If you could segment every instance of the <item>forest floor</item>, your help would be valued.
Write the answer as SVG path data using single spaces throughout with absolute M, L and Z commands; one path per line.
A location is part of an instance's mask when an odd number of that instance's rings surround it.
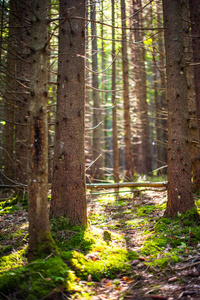
M 59 294 L 51 294 L 40 298 L 32 298 L 28 296 L 24 298 L 17 297 L 17 292 L 5 294 L 0 285 L 0 299 L 85 299 L 102 300 L 107 299 L 118 300 L 123 299 L 127 300 L 164 299 L 168 300 L 189 299 L 200 299 L 200 223 L 192 220 L 192 214 L 182 215 L 172 221 L 163 217 L 167 198 L 166 191 L 146 190 L 137 190 L 132 193 L 122 193 L 118 198 L 110 194 L 92 196 L 88 201 L 89 230 L 99 230 L 106 244 L 112 248 L 121 248 L 135 255 L 126 263 L 128 267 L 117 268 L 117 260 L 114 272 L 113 265 L 109 272 L 109 267 L 105 267 L 105 272 L 99 272 L 99 280 L 95 279 L 91 269 L 86 273 L 86 277 L 82 279 L 79 272 L 76 278 L 77 285 L 84 289 L 84 293 L 69 294 L 63 291 Z M 6 206 L 0 210 L 0 276 L 5 273 L 18 267 L 26 265 L 26 258 L 19 254 L 27 243 L 28 235 L 28 229 L 27 212 L 23 203 L 16 202 L 13 206 Z M 87 260 L 92 260 L 93 266 L 101 259 L 100 252 L 105 251 L 101 249 L 96 252 L 89 252 L 84 254 Z M 66 233 L 57 226 L 57 232 L 53 234 L 59 245 L 63 244 Z M 200 196 L 194 195 L 198 207 L 200 203 Z M 12 257 L 10 261 L 6 260 L 8 256 Z M 69 232 L 74 235 L 74 230 Z M 0 197 L 9 196 L 4 194 Z

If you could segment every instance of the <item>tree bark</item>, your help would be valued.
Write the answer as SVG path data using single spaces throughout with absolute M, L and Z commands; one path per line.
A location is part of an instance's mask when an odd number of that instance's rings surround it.
M 160 142 L 161 150 L 161 164 L 166 166 L 167 162 L 167 142 L 168 138 L 167 127 L 167 100 L 166 89 L 165 68 L 165 63 L 163 39 L 163 33 L 161 30 L 158 34 L 158 42 L 159 62 L 159 66 L 160 80 L 159 84 L 160 90 L 160 108 L 159 112 L 160 116 L 161 132 L 161 138 Z M 157 3 L 157 27 L 161 27 L 162 23 L 160 3 L 158 1 Z M 162 168 L 162 173 L 166 173 L 166 168 L 164 168 L 163 170 Z
M 85 152 L 86 172 L 86 181 L 88 177 L 90 180 L 91 178 L 92 173 L 92 169 L 93 168 L 89 167 L 92 161 L 92 145 L 91 132 L 90 128 L 92 128 L 92 115 L 90 103 L 90 91 L 88 87 L 86 85 L 85 92 L 85 130 L 86 128 L 85 135 Z M 93 85 L 90 82 L 89 73 L 88 69 L 89 69 L 89 52 L 88 23 L 86 25 L 86 39 L 85 43 L 86 51 L 85 55 L 86 57 L 85 63 L 86 67 L 85 72 L 85 81 L 87 85 Z M 87 0 L 86 3 L 86 19 L 89 19 L 89 0 Z M 88 166 L 88 171 L 87 169 Z
M 168 199 L 165 214 L 170 217 L 174 217 L 179 213 L 183 213 L 195 206 L 192 193 L 191 174 L 190 148 L 189 139 L 188 113 L 186 71 L 185 69 L 184 48 L 183 35 L 182 8 L 181 1 L 177 0 L 170 1 L 166 0 L 163 0 L 164 27 L 165 29 L 164 35 L 165 39 L 166 59 L 167 84 L 168 106 L 168 186 Z
M 140 33 L 138 29 L 139 27 L 139 15 L 138 10 L 139 6 L 138 5 L 137 0 L 133 0 L 132 2 L 132 6 L 131 15 L 134 15 L 131 19 L 131 26 L 132 26 L 134 30 L 130 32 L 130 35 L 131 41 L 135 40 L 135 43 L 131 43 L 131 53 L 132 69 L 132 73 L 133 85 L 134 85 L 132 93 L 132 98 L 134 99 L 133 108 L 134 115 L 133 116 L 135 119 L 133 132 L 133 151 L 135 167 L 135 171 L 139 173 L 143 173 L 143 159 L 142 150 L 141 129 L 141 125 L 139 105 L 140 93 L 140 46 L 139 41 L 141 40 L 140 37 Z
M 112 96 L 112 102 L 113 106 L 112 111 L 112 131 L 113 151 L 113 176 L 114 182 L 119 182 L 119 157 L 118 140 L 117 121 L 117 110 L 116 95 L 115 91 L 116 87 L 116 73 L 115 54 L 115 27 L 114 29 L 115 23 L 115 5 L 114 0 L 111 0 L 112 8 L 112 57 L 112 62 L 113 60 L 112 67 L 112 91 L 113 89 Z
M 194 0 L 190 0 L 189 2 L 190 6 L 190 13 L 191 25 L 192 37 L 193 53 L 194 73 L 195 86 L 196 96 L 197 114 L 198 120 L 199 136 L 200 134 L 200 5 L 199 1 Z
M 93 129 L 93 161 L 96 161 L 95 162 L 92 167 L 93 173 L 93 177 L 97 179 L 102 179 L 103 175 L 102 164 L 103 166 L 103 161 L 101 147 L 101 126 L 98 126 L 102 118 L 101 119 L 101 115 L 100 102 L 99 93 L 97 90 L 93 90 L 93 127 L 96 129 Z M 96 73 L 98 70 L 97 49 L 97 41 L 96 34 L 97 36 L 96 27 L 96 2 L 90 0 L 91 2 L 90 9 L 91 15 L 90 13 L 91 24 L 92 46 L 92 71 L 93 69 L 92 78 L 92 85 L 95 89 L 99 89 L 99 85 L 98 74 Z
M 16 71 L 16 49 L 15 45 L 16 31 L 16 19 L 13 14 L 14 14 L 14 10 L 15 6 L 13 0 L 10 1 L 9 25 L 9 32 L 8 41 L 7 56 L 6 75 L 5 100 L 5 118 L 6 122 L 4 132 L 4 152 L 5 150 L 4 159 L 4 171 L 5 175 L 4 182 L 8 183 L 14 179 L 14 115 L 15 99 L 14 94 L 16 86 L 15 78 L 16 74 L 15 69 Z
M 193 60 L 192 47 L 192 38 L 190 32 L 190 13 L 188 9 L 189 5 L 189 0 L 185 0 L 183 7 L 183 18 L 184 40 L 185 51 L 187 82 L 188 108 L 189 114 L 189 128 L 190 142 L 191 160 L 192 168 L 193 186 L 193 190 L 196 191 L 200 190 L 200 143 L 198 126 L 197 115 L 196 102 L 196 98 L 194 78 L 194 69 L 192 64 Z
M 131 148 L 131 136 L 130 115 L 130 110 L 129 89 L 129 81 L 128 60 L 127 51 L 126 30 L 126 15 L 125 0 L 121 0 L 121 8 L 122 30 L 122 57 L 123 79 L 123 89 L 124 111 L 124 129 L 125 151 L 125 174 L 128 179 L 132 178 L 134 173 L 134 163 Z
M 29 96 L 30 65 L 30 35 L 31 13 L 30 9 L 31 1 L 29 0 L 16 0 L 17 14 L 17 45 L 18 57 L 16 67 L 17 82 L 16 83 L 16 90 L 17 94 L 15 114 L 15 120 L 17 124 L 15 127 L 15 141 L 16 163 L 16 179 L 22 183 L 27 183 L 27 116 Z
M 31 93 L 28 114 L 29 114 L 28 123 L 29 134 L 28 165 L 28 206 L 29 228 L 29 235 L 28 258 L 29 261 L 35 258 L 52 253 L 55 249 L 54 243 L 51 236 L 50 229 L 47 202 L 48 174 L 48 135 L 47 112 L 47 82 L 48 78 L 47 69 L 48 60 L 47 53 L 47 42 L 48 34 L 47 30 L 48 26 L 47 19 L 47 1 L 33 0 L 31 7 L 32 15 L 31 38 L 31 76 L 30 89 Z
M 60 18 L 64 18 L 65 21 L 60 20 L 59 33 L 59 46 L 58 69 L 58 77 L 57 82 L 58 86 L 57 95 L 57 110 L 55 138 L 54 159 L 52 187 L 52 196 L 50 212 L 52 218 L 65 216 L 69 219 L 69 223 L 73 225 L 79 225 L 84 226 L 87 224 L 86 205 L 85 172 L 84 133 L 85 101 L 85 72 L 84 68 L 85 48 L 85 1 L 79 0 L 76 1 L 72 0 L 67 1 L 60 0 Z M 75 8 L 73 15 L 81 19 L 74 19 L 66 18 L 71 11 Z

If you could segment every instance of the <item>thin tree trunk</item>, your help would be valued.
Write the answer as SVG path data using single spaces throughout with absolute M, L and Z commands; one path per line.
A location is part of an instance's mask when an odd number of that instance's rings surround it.
M 152 171 L 151 162 L 151 151 L 150 147 L 149 128 L 149 120 L 148 113 L 147 96 L 146 77 L 145 56 L 145 50 L 143 40 L 144 33 L 142 32 L 140 35 L 141 39 L 141 43 L 142 47 L 140 51 L 140 77 L 140 94 L 139 105 L 140 109 L 141 127 L 142 150 L 143 168 L 143 172 L 146 174 Z M 142 12 L 140 12 L 139 24 L 142 29 L 143 26 L 143 21 Z M 140 7 L 142 7 L 141 0 L 138 1 Z
M 195 206 L 192 193 L 191 174 L 190 146 L 189 137 L 187 91 L 186 73 L 184 55 L 183 29 L 182 16 L 182 6 L 180 0 L 167 1 L 169 0 L 163 0 L 164 26 L 165 30 L 164 34 L 165 38 L 166 60 L 167 82 L 168 108 L 168 173 L 168 200 L 165 215 L 172 217 L 176 216 L 179 213 L 183 213 Z
M 126 15 L 125 0 L 121 0 L 121 8 L 122 30 L 122 56 L 123 78 L 123 88 L 124 110 L 124 128 L 125 150 L 125 166 L 126 172 L 125 174 L 127 178 L 132 178 L 134 173 L 134 163 L 131 148 L 131 137 L 130 116 L 130 110 L 129 89 L 129 80 L 128 75 L 129 77 L 128 64 L 127 48 L 126 33 Z
M 101 126 L 98 126 L 101 120 L 101 115 L 100 102 L 99 93 L 97 90 L 93 90 L 93 127 L 95 128 L 93 131 L 93 161 L 96 161 L 93 165 L 93 177 L 97 179 L 101 179 L 103 176 L 102 164 L 103 162 L 101 147 Z M 92 45 L 92 70 L 94 71 L 92 74 L 92 85 L 95 89 L 99 89 L 99 85 L 98 74 L 96 73 L 98 70 L 97 50 L 96 25 L 95 20 L 96 22 L 96 3 L 91 0 L 91 3 L 90 7 L 91 13 L 90 17 L 91 21 L 91 25 Z
M 48 173 L 48 135 L 47 112 L 47 82 L 48 78 L 47 69 L 48 60 L 47 51 L 48 26 L 47 21 L 47 1 L 34 0 L 31 6 L 32 15 L 31 38 L 31 76 L 30 89 L 31 93 L 28 113 L 29 113 L 28 123 L 29 135 L 28 164 L 28 195 L 29 199 L 28 206 L 29 228 L 29 240 L 28 257 L 29 261 L 37 257 L 45 256 L 51 253 L 55 250 L 54 242 L 51 236 L 47 203 Z
M 165 69 L 165 62 L 163 44 L 163 33 L 161 30 L 158 34 L 158 42 L 159 62 L 160 82 L 160 89 L 161 93 L 160 98 L 160 110 L 159 110 L 161 129 L 161 137 L 160 141 L 161 151 L 161 163 L 162 165 L 166 165 L 167 161 L 167 142 L 168 138 L 167 127 L 167 101 L 166 90 Z M 161 11 L 160 4 L 161 3 L 157 2 L 157 26 L 161 28 Z M 163 168 L 165 169 L 162 169 L 162 173 L 166 173 L 167 168 Z
M 13 0 L 10 1 L 9 25 L 9 34 L 8 41 L 7 56 L 6 75 L 5 100 L 5 118 L 6 122 L 4 132 L 4 149 L 5 153 L 4 158 L 5 156 L 4 163 L 4 169 L 5 177 L 4 179 L 8 184 L 10 179 L 13 180 L 14 178 L 14 115 L 15 99 L 12 92 L 15 92 L 16 84 L 15 80 L 16 72 L 16 50 L 15 46 L 16 30 L 16 19 L 13 14 L 14 14 L 14 10 L 15 6 Z
M 116 73 L 115 54 L 115 27 L 114 29 L 115 23 L 115 1 L 111 0 L 112 6 L 112 55 L 112 62 L 113 60 L 112 67 L 112 91 L 113 89 L 112 96 L 112 102 L 113 106 L 112 113 L 112 130 L 113 150 L 113 176 L 114 182 L 119 182 L 119 157 L 118 142 L 117 117 L 117 112 L 116 93 L 115 94 L 116 86 Z
M 134 138 L 133 139 L 133 151 L 135 164 L 135 168 L 138 173 L 143 173 L 143 157 L 142 152 L 141 129 L 141 125 L 139 105 L 140 97 L 140 46 L 139 41 L 141 40 L 140 38 L 140 34 L 138 29 L 139 25 L 139 20 L 138 5 L 137 1 L 133 0 L 132 2 L 132 6 L 131 15 L 133 16 L 131 19 L 131 25 L 133 28 L 135 30 L 130 32 L 131 41 L 135 40 L 135 43 L 131 43 L 131 51 L 132 71 L 133 85 L 134 85 L 132 98 L 134 99 L 133 108 L 134 112 L 134 116 L 133 116 L 135 119 L 133 131 Z
M 92 116 L 90 104 L 90 91 L 88 87 L 86 85 L 85 92 L 85 129 L 86 127 L 85 136 L 85 155 L 86 167 L 90 168 L 86 171 L 86 180 L 88 176 L 89 180 L 90 179 L 92 174 L 91 167 L 88 166 L 91 164 L 92 160 L 92 145 L 91 134 L 91 130 L 89 130 L 92 126 L 92 121 L 91 123 Z M 88 53 L 89 49 L 88 26 L 88 22 L 86 25 L 86 39 L 85 43 L 86 51 L 86 55 L 85 53 L 86 59 L 85 80 L 86 84 L 90 86 L 89 70 L 88 72 L 89 64 L 89 55 Z M 89 0 L 87 0 L 86 9 L 86 19 L 89 19 L 89 11 L 88 13 L 89 7 Z
M 85 1 L 79 0 L 76 3 L 76 9 L 73 14 L 78 19 L 69 19 L 64 22 L 61 19 L 59 29 L 59 46 L 58 69 L 58 77 L 56 129 L 55 136 L 54 161 L 52 187 L 52 196 L 50 212 L 52 218 L 63 216 L 67 217 L 70 224 L 84 226 L 87 224 L 86 206 L 85 168 L 84 137 L 85 125 L 84 121 L 85 115 L 85 67 L 84 63 L 85 51 Z M 74 6 L 74 0 L 60 0 L 60 18 L 65 18 Z
M 29 92 L 30 68 L 30 34 L 31 14 L 30 10 L 31 0 L 17 0 L 16 4 L 17 8 L 17 20 L 18 24 L 17 31 L 17 46 L 18 52 L 17 54 L 19 58 L 17 61 L 16 71 L 17 77 L 17 84 L 16 88 L 17 96 L 15 114 L 15 120 L 17 124 L 15 128 L 15 140 L 16 162 L 16 176 L 17 180 L 23 183 L 27 183 L 27 124 L 28 108 Z

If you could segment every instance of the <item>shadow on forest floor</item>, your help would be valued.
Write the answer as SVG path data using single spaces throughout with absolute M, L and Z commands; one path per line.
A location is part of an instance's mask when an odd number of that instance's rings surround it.
M 1 201 L 0 214 L 0 299 L 90 299 L 97 300 L 108 299 L 112 300 L 119 299 L 200 299 L 200 224 L 194 222 L 192 211 L 173 220 L 163 218 L 163 213 L 166 206 L 166 191 L 147 191 L 135 190 L 134 193 L 123 193 L 116 197 L 111 194 L 96 197 L 88 201 L 89 226 L 87 230 L 76 227 L 70 227 L 65 224 L 65 219 L 52 222 L 52 234 L 60 250 L 60 256 L 40 259 L 32 264 L 27 264 L 26 257 L 28 236 L 27 231 L 28 227 L 26 205 L 26 199 L 21 203 L 16 197 Z M 200 203 L 200 198 L 196 196 L 197 207 Z

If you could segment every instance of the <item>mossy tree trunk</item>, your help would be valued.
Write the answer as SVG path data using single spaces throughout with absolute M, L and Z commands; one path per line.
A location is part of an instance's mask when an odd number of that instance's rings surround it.
M 58 76 L 56 129 L 55 136 L 54 158 L 52 188 L 51 213 L 52 219 L 62 216 L 66 216 L 69 220 L 69 224 L 83 226 L 87 225 L 86 204 L 85 164 L 84 141 L 84 136 L 85 98 L 85 72 L 84 68 L 85 48 L 85 1 L 79 0 L 76 1 L 72 0 L 66 1 L 60 0 L 60 15 L 59 38 Z M 67 17 L 73 10 L 72 19 Z
M 41 256 L 50 254 L 55 248 L 51 235 L 50 230 L 47 202 L 48 174 L 48 136 L 47 113 L 47 65 L 48 61 L 47 52 L 47 39 L 48 35 L 47 30 L 48 26 L 47 13 L 47 0 L 33 0 L 31 7 L 32 14 L 31 37 L 31 76 L 30 89 L 31 93 L 28 114 L 29 143 L 28 154 L 28 196 L 29 238 L 28 257 L 29 261 Z
M 177 0 L 170 1 L 164 0 L 163 1 L 164 26 L 165 30 L 164 34 L 165 38 L 166 60 L 167 82 L 168 110 L 168 190 L 168 200 L 165 214 L 170 217 L 174 217 L 179 213 L 185 212 L 195 206 L 192 194 L 191 173 L 191 167 L 190 152 L 188 114 L 187 90 L 186 71 L 185 67 L 183 34 L 182 7 L 181 1 Z

